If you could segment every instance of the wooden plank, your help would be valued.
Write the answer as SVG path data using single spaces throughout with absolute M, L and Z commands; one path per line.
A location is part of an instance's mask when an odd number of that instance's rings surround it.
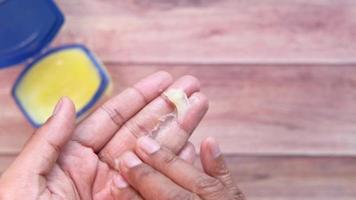
M 232 153 L 284 154 L 343 155 L 356 155 L 356 126 L 353 119 L 356 114 L 355 102 L 356 92 L 356 68 L 352 66 L 302 66 L 298 65 L 280 66 L 253 65 L 209 66 L 181 66 L 161 66 L 157 67 L 145 66 L 118 66 L 109 68 L 115 82 L 117 92 L 141 77 L 157 70 L 166 70 L 172 73 L 176 77 L 186 74 L 192 74 L 201 80 L 203 91 L 210 98 L 210 110 L 207 116 L 193 136 L 192 140 L 197 144 L 205 137 L 209 135 L 216 137 L 221 143 L 225 152 Z
M 292 62 L 296 63 L 339 62 L 351 62 L 356 60 L 356 6 L 356 2 L 352 0 L 294 0 L 290 1 L 278 0 L 251 0 L 247 1 L 225 0 L 218 1 L 204 0 L 186 1 L 188 0 L 157 1 L 137 0 L 133 1 L 125 0 L 120 1 L 110 0 L 103 1 L 99 0 L 86 1 L 82 0 L 71 1 L 57 0 L 58 3 L 66 15 L 67 20 L 63 30 L 57 40 L 56 45 L 70 43 L 85 43 L 105 61 L 110 61 L 142 63 L 231 63 L 239 62 L 248 63 L 279 63 Z
M 232 156 L 228 158 L 228 163 L 235 178 L 249 200 L 332 200 L 336 199 L 343 200 L 353 200 L 356 195 L 356 158 L 310 157 L 260 157 L 248 156 L 246 157 Z
M 291 157 L 269 156 L 243 156 L 231 155 L 226 158 L 236 182 L 250 200 L 332 200 L 336 199 L 341 200 L 353 200 L 356 195 L 356 159 L 349 157 Z M 9 157 L 0 156 L 0 175 L 4 170 L 7 165 L 8 166 L 13 157 Z
M 33 129 L 22 114 L 16 105 L 11 95 L 11 90 L 14 83 L 17 77 L 22 69 L 22 67 L 16 67 L 4 69 L 0 71 L 0 152 L 3 154 L 13 154 L 19 152 L 23 145 L 32 133 Z
M 216 137 L 222 145 L 224 151 L 228 153 L 259 154 L 356 155 L 356 125 L 355 121 L 356 111 L 356 70 L 355 65 L 228 65 L 160 65 L 153 66 L 147 65 L 114 65 L 108 67 L 114 82 L 114 93 L 118 93 L 124 88 L 150 73 L 159 70 L 166 70 L 176 77 L 186 74 L 192 74 L 201 80 L 203 91 L 209 97 L 211 104 L 209 113 L 192 137 L 193 143 L 198 144 L 205 137 L 210 135 Z M 0 82 L 2 86 L 0 100 L 1 109 L 0 118 L 0 152 L 18 152 L 32 131 L 29 125 L 25 121 L 9 96 L 9 92 L 12 80 L 18 72 L 17 68 L 0 71 Z

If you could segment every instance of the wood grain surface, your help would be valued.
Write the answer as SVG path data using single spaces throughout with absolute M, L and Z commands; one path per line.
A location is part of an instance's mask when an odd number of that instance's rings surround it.
M 77 42 L 86 44 L 98 54 L 104 61 L 151 63 L 229 63 L 242 62 L 253 63 L 258 62 L 266 63 L 335 62 L 350 62 L 355 61 L 356 49 L 356 2 L 352 0 L 294 0 L 290 1 L 278 0 L 173 0 L 166 1 L 162 0 L 91 0 L 90 2 L 83 0 L 69 1 L 57 0 L 66 16 L 66 23 L 59 37 L 56 44 L 63 44 Z
M 158 70 L 165 70 L 177 77 L 186 74 L 194 75 L 201 80 L 202 90 L 210 98 L 210 110 L 206 117 L 193 136 L 194 143 L 198 145 L 202 138 L 208 135 L 214 136 L 221 142 L 223 149 L 226 153 L 263 154 L 345 155 L 356 156 L 356 125 L 354 116 L 356 115 L 356 68 L 352 65 L 339 66 L 328 65 L 290 65 L 286 66 L 264 65 L 200 65 L 167 65 L 161 66 L 108 64 L 108 69 L 112 77 L 114 85 L 114 94 L 118 93 L 141 78 Z M 0 152 L 17 153 L 32 130 L 9 96 L 11 85 L 19 69 L 8 69 L 0 73 L 1 82 L 2 88 L 0 95 L 1 115 L 0 127 L 4 127 L 0 132 Z
M 232 169 L 232 173 L 243 191 L 245 192 L 247 199 L 256 200 L 330 200 L 336 199 L 341 200 L 351 200 L 355 199 L 356 193 L 355 185 L 356 181 L 356 158 L 334 157 L 316 157 L 272 156 L 257 157 L 249 156 L 228 156 L 228 163 Z
M 66 17 L 65 25 L 52 46 L 84 42 L 105 64 L 112 77 L 114 85 L 114 95 L 141 78 L 158 70 L 166 70 L 176 78 L 185 74 L 194 75 L 202 81 L 202 91 L 210 98 L 210 109 L 206 117 L 193 135 L 192 140 L 197 146 L 205 136 L 213 136 L 217 138 L 226 154 L 229 165 L 240 186 L 250 200 L 355 200 L 356 194 L 356 2 L 352 0 L 221 0 L 217 1 L 209 0 L 108 0 L 74 1 L 56 0 Z M 0 174 L 10 164 L 34 130 L 17 108 L 10 94 L 11 88 L 23 66 L 0 70 Z

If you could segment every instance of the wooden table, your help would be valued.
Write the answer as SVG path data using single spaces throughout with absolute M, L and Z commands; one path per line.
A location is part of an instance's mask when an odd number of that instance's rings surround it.
M 102 59 L 113 77 L 115 94 L 142 77 L 157 70 L 165 70 L 177 77 L 184 74 L 191 74 L 201 79 L 203 90 L 211 100 L 210 111 L 191 139 L 197 146 L 200 140 L 209 135 L 216 137 L 221 144 L 236 179 L 250 200 L 350 200 L 356 198 L 356 2 L 351 0 L 248 0 L 170 0 L 124 0 L 120 1 L 82 0 L 69 1 L 57 0 L 66 17 L 66 23 L 53 46 L 70 43 L 85 43 Z M 10 89 L 22 67 L 0 70 L 0 172 L 8 166 L 31 134 L 33 130 L 16 107 L 10 95 Z

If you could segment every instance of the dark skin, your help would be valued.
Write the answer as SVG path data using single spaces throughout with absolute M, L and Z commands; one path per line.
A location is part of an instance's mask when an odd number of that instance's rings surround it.
M 174 111 L 174 106 L 162 96 L 162 92 L 170 88 L 178 88 L 184 91 L 189 98 L 190 106 L 185 116 L 171 121 L 166 128 L 158 131 L 155 140 L 159 146 L 168 151 L 190 165 L 195 155 L 194 148 L 188 141 L 189 136 L 205 114 L 208 108 L 207 98 L 199 92 L 200 86 L 198 80 L 191 76 L 184 76 L 173 82 L 171 76 L 165 72 L 158 72 L 145 78 L 108 101 L 77 125 L 75 123 L 75 109 L 73 103 L 67 98 L 62 98 L 57 105 L 53 115 L 29 140 L 17 158 L 1 177 L 0 182 L 0 199 L 84 199 L 153 199 L 142 196 L 141 188 L 132 181 L 129 171 L 123 165 L 127 151 L 134 151 L 140 138 L 145 138 L 144 136 L 158 124 L 161 117 Z M 175 180 L 172 176 L 157 169 L 164 178 Z M 155 167 L 147 160 L 147 166 Z M 196 190 L 191 192 L 198 195 Z

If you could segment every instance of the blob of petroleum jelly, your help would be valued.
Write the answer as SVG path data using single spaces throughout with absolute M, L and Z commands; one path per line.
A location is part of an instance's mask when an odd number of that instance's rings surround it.
M 170 101 L 175 105 L 178 119 L 182 119 L 186 113 L 188 109 L 189 105 L 189 102 L 187 96 L 183 90 L 179 89 L 169 89 L 169 90 L 164 93 L 164 94 L 168 99 Z
M 75 105 L 77 111 L 77 115 L 90 107 L 101 95 L 108 87 L 104 80 L 108 81 L 108 76 L 105 70 L 86 49 L 73 47 L 52 52 L 32 64 L 28 69 L 23 72 L 13 90 L 13 94 L 17 102 L 22 110 L 33 124 L 37 126 L 45 122 L 52 113 L 54 107 L 58 100 L 63 96 L 69 97 Z

